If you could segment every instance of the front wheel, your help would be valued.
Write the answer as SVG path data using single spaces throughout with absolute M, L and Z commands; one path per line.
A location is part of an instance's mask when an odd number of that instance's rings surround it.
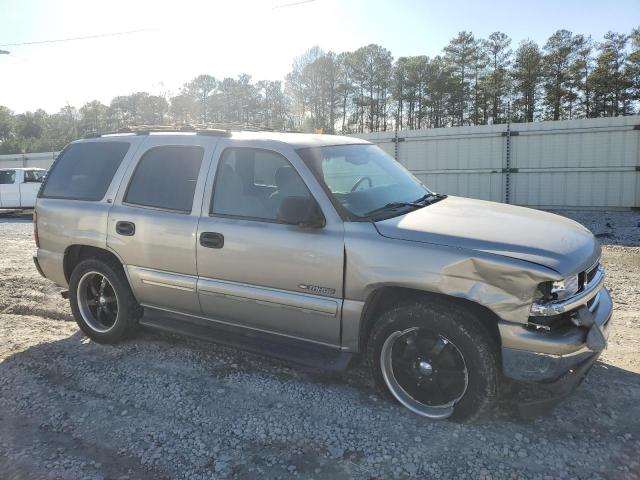
M 93 258 L 80 262 L 73 271 L 69 283 L 69 298 L 72 311 L 77 323 L 83 332 L 93 340 L 100 343 L 114 343 L 130 335 L 135 329 L 142 312 L 141 307 L 137 304 L 121 266 L 115 262 Z
M 499 372 L 496 346 L 483 326 L 468 312 L 454 304 L 437 298 L 426 298 L 405 302 L 382 314 L 374 326 L 368 344 L 368 358 L 376 384 L 386 395 L 391 397 L 416 414 L 433 419 L 451 418 L 456 421 L 469 422 L 479 418 L 490 409 L 496 399 Z

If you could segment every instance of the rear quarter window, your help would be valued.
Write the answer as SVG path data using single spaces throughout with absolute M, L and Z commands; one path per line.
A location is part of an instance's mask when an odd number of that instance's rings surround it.
M 46 198 L 58 198 L 80 200 L 97 201 L 103 198 L 115 174 L 130 146 L 129 142 L 87 142 L 74 144 L 67 147 L 56 160 L 47 176 L 40 196 Z

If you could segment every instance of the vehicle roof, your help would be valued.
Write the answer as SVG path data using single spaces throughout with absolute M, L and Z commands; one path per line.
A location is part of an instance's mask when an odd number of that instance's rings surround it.
M 39 167 L 2 167 L 1 166 L 0 171 L 5 170 L 45 170 L 46 172 L 46 169 Z
M 231 139 L 254 140 L 269 140 L 276 141 L 288 144 L 296 148 L 337 145 L 354 144 L 368 144 L 368 141 L 354 137 L 324 134 L 289 133 L 275 132 L 260 132 L 240 131 L 231 133 Z
M 250 141 L 254 140 L 259 143 L 276 142 L 287 144 L 294 148 L 300 148 L 320 146 L 355 144 L 369 144 L 369 142 L 360 138 L 336 135 L 322 134 L 290 133 L 267 131 L 230 131 L 227 136 L 214 136 L 214 138 L 223 138 L 235 140 Z M 72 143 L 100 140 L 102 141 L 115 140 L 140 136 L 139 134 L 124 133 L 122 134 L 111 134 L 98 137 L 79 140 Z M 188 136 L 198 135 L 194 132 L 153 132 L 149 134 L 155 136 L 160 136 L 173 139 Z

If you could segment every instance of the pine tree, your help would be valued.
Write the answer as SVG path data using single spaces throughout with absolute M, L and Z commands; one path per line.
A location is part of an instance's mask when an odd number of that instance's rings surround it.
M 593 60 L 592 55 L 593 47 L 593 43 L 590 36 L 578 35 L 574 36 L 575 50 L 575 58 L 573 62 L 570 66 L 570 73 L 571 79 L 569 83 L 569 88 L 574 94 L 579 103 L 577 108 L 570 107 L 569 119 L 575 116 L 590 117 L 592 114 L 592 99 L 591 84 L 589 77 L 593 69 Z
M 594 92 L 595 116 L 617 116 L 631 113 L 632 109 L 631 98 L 631 82 L 628 76 L 626 48 L 629 36 L 609 31 L 605 36 L 605 41 L 599 45 L 599 53 L 596 59 L 596 66 L 592 74 L 591 83 Z
M 545 78 L 545 104 L 547 111 L 547 117 L 556 120 L 565 118 L 567 98 L 569 94 L 571 82 L 570 66 L 575 61 L 576 45 L 573 35 L 569 30 L 559 30 L 550 37 L 544 46 Z
M 530 122 L 534 121 L 538 104 L 540 87 L 543 75 L 543 58 L 542 53 L 538 45 L 532 41 L 522 41 L 516 52 L 513 73 L 515 97 L 513 107 L 515 118 L 526 122 Z
M 462 31 L 444 48 L 445 58 L 451 73 L 455 90 L 451 95 L 452 111 L 454 124 L 463 125 L 467 117 L 468 101 L 470 90 L 470 82 L 475 51 L 477 46 L 475 38 L 471 32 Z
M 501 32 L 493 32 L 484 43 L 484 47 L 489 59 L 489 72 L 486 79 L 485 86 L 491 107 L 491 114 L 494 123 L 500 123 L 504 118 L 504 109 L 507 96 L 509 92 L 509 79 L 508 72 L 511 62 L 512 51 L 509 47 L 512 40 L 507 35 Z
M 640 27 L 633 29 L 629 37 L 631 45 L 631 51 L 627 58 L 627 64 L 625 68 L 626 72 L 626 77 L 630 85 L 630 96 L 633 101 L 638 102 L 640 101 Z

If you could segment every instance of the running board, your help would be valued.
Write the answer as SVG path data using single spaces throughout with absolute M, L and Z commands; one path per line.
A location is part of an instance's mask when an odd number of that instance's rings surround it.
M 139 324 L 149 328 L 186 336 L 225 345 L 309 367 L 332 371 L 341 371 L 347 369 L 353 357 L 353 353 L 347 352 L 306 341 L 218 323 L 195 317 L 180 315 L 156 309 L 145 307 L 145 313 Z

